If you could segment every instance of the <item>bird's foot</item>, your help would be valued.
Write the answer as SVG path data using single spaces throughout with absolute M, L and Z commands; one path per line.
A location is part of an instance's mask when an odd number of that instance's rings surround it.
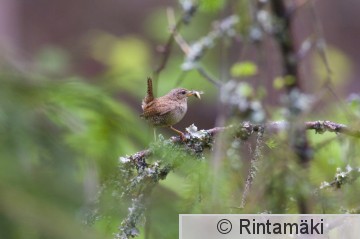
M 184 133 L 180 133 L 182 134 L 179 134 L 181 141 L 184 142 L 186 141 L 186 137 Z
M 184 142 L 186 141 L 186 137 L 184 133 L 179 130 L 176 129 L 171 126 L 169 126 L 170 128 L 171 129 L 179 134 L 181 141 Z

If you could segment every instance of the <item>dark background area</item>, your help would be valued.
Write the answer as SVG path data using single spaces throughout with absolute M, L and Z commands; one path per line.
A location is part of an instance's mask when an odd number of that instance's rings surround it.
M 165 9 L 171 5 L 177 8 L 177 2 L 162 1 L 158 0 L 144 1 L 138 0 L 128 1 L 114 0 L 108 1 L 68 0 L 58 1 L 36 0 L 0 0 L 0 47 L 7 57 L 23 62 L 31 62 L 34 55 L 44 47 L 49 46 L 58 46 L 66 50 L 71 60 L 71 71 L 84 76 L 90 81 L 107 69 L 101 62 L 93 59 L 89 52 L 89 45 L 86 37 L 94 31 L 104 31 L 119 37 L 133 35 L 145 40 L 152 49 L 152 55 L 151 68 L 155 68 L 160 57 L 155 48 L 166 41 L 160 42 L 149 34 L 147 23 L 151 14 L 166 14 Z M 357 11 L 360 7 L 360 2 L 356 0 L 328 0 L 324 1 L 315 1 L 317 15 L 321 22 L 327 43 L 343 51 L 352 63 L 351 70 L 347 76 L 350 79 L 343 79 L 346 83 L 343 87 L 346 94 L 360 90 L 360 84 L 356 76 L 360 74 L 360 49 L 359 45 L 360 39 L 360 16 Z M 300 44 L 313 30 L 314 24 L 309 8 L 304 8 L 297 14 L 295 23 L 296 37 Z M 210 127 L 214 124 L 213 120 L 203 120 L 213 118 L 216 107 L 207 104 L 197 103 L 190 111 L 195 119 L 202 122 L 201 127 Z M 266 51 L 268 68 L 267 76 L 269 79 L 266 85 L 271 95 L 277 94 L 271 88 L 271 80 L 276 74 L 276 69 L 273 76 L 269 76 L 275 66 L 273 60 L 278 58 L 274 44 L 270 44 L 270 51 Z M 305 62 L 302 74 L 305 81 L 312 82 L 311 76 L 308 72 L 309 62 Z M 132 99 L 123 94 L 120 98 L 127 101 L 140 110 L 138 99 Z M 180 127 L 184 127 L 191 122 L 186 118 L 180 123 Z M 277 104 L 278 96 L 270 96 L 270 102 Z M 166 32 L 167 25 L 162 25 L 160 31 Z M 235 58 L 239 54 L 236 50 L 231 52 Z M 250 59 L 253 52 L 249 50 Z M 102 79 L 96 77 L 97 81 Z M 308 89 L 312 88 L 310 83 Z
M 43 47 L 47 45 L 59 45 L 67 49 L 74 60 L 74 68 L 82 74 L 90 73 L 95 74 L 102 70 L 93 65 L 84 45 L 84 37 L 92 30 L 103 30 L 119 36 L 131 34 L 135 34 L 152 41 L 147 35 L 145 21 L 150 13 L 158 8 L 162 8 L 165 15 L 165 8 L 171 4 L 176 6 L 176 2 L 160 1 L 143 1 L 139 0 L 129 1 L 114 0 L 110 1 L 90 1 L 84 0 L 72 1 L 68 0 L 58 1 L 36 0 L 1 0 L 0 29 L 2 48 L 6 47 L 5 43 L 18 48 L 20 56 L 29 57 Z M 357 11 L 360 7 L 360 2 L 355 0 L 346 0 L 342 1 L 332 0 L 316 1 L 316 10 L 322 23 L 327 42 L 342 50 L 353 60 L 354 64 L 359 64 L 360 50 L 358 46 L 360 39 L 360 16 Z M 313 22 L 307 21 L 309 13 L 301 10 L 297 17 L 296 28 L 302 28 L 295 33 L 304 35 L 308 34 L 307 30 L 312 27 Z M 354 67 L 352 78 L 351 88 L 359 87 L 355 78 L 358 73 L 358 67 Z M 150 42 L 154 45 L 159 43 Z

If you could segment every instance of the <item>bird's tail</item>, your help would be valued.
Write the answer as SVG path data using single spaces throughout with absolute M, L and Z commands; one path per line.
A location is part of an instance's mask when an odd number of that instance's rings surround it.
M 154 100 L 153 91 L 152 83 L 152 79 L 149 77 L 148 76 L 147 83 L 147 93 L 145 97 L 142 102 L 142 109 L 144 110 L 147 104 Z
M 152 101 L 154 99 L 153 92 L 152 79 L 149 77 L 148 76 L 147 83 L 147 90 L 146 103 L 148 103 Z

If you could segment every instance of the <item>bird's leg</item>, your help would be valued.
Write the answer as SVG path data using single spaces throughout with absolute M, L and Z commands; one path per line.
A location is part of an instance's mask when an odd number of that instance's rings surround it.
M 184 133 L 178 130 L 171 126 L 169 126 L 170 128 L 171 129 L 179 134 L 182 141 L 186 141 L 184 140 L 186 139 Z

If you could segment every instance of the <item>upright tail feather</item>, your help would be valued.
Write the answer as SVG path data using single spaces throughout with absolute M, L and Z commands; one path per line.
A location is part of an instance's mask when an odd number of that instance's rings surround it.
M 142 103 L 142 107 L 144 111 L 145 106 L 149 103 L 154 100 L 153 91 L 152 83 L 152 79 L 149 77 L 148 76 L 147 83 L 147 94 L 143 100 Z
M 149 102 L 153 100 L 154 99 L 153 92 L 152 79 L 149 77 L 148 76 L 147 83 L 147 97 L 149 101 Z

